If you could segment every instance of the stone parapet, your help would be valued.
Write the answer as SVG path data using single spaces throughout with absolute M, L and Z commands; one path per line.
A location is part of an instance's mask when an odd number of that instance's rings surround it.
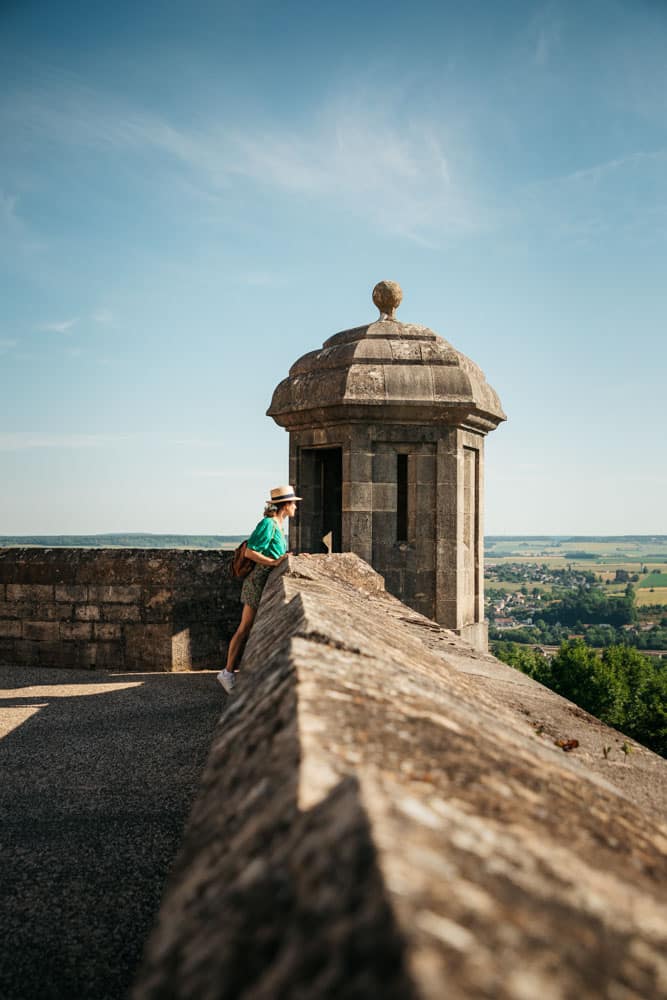
M 533 998 L 667 997 L 667 829 L 661 824 L 667 804 L 667 763 L 489 654 L 477 652 L 455 635 L 385 593 L 382 580 L 354 555 L 344 555 L 291 558 L 268 582 L 242 663 L 241 679 L 221 718 L 188 827 L 135 990 L 134 1000 L 334 997 L 468 1000 L 472 997 Z M 565 738 L 578 741 L 568 754 L 556 744 Z
M 140 671 L 163 671 L 201 669 L 218 666 L 240 618 L 240 584 L 229 575 L 231 552 L 123 549 L 0 548 L 0 663 L 14 665 Z

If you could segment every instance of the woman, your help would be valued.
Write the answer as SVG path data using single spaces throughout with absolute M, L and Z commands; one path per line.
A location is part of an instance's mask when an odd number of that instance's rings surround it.
M 270 498 L 266 505 L 263 518 L 257 525 L 247 542 L 246 557 L 257 563 L 244 581 L 241 593 L 241 599 L 243 606 L 241 622 L 229 644 L 226 667 L 216 675 L 218 680 L 228 694 L 232 694 L 236 681 L 236 664 L 241 655 L 256 615 L 262 593 L 271 569 L 283 562 L 287 557 L 287 549 L 283 528 L 284 519 L 295 516 L 297 502 L 303 499 L 295 495 L 293 486 L 280 486 L 271 490 Z

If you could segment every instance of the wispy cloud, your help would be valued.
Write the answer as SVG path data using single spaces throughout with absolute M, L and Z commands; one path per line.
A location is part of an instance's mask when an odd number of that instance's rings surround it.
M 37 251 L 43 250 L 45 246 L 44 242 L 36 237 L 22 217 L 19 211 L 19 196 L 0 190 L 0 249 L 13 254 L 30 255 Z
M 37 332 L 55 333 L 62 334 L 68 333 L 76 323 L 78 319 L 72 319 L 70 320 L 44 323 L 37 326 L 35 328 Z
M 252 287 L 261 287 L 274 288 L 283 287 L 287 282 L 286 276 L 265 272 L 247 272 L 239 275 L 237 280 L 240 284 Z
M 166 443 L 171 446 L 193 448 L 200 448 L 221 447 L 226 443 L 223 439 L 212 439 L 192 437 L 184 438 L 183 437 L 173 438 L 167 437 Z
M 667 233 L 667 149 L 650 151 L 637 151 L 589 165 L 524 186 L 517 200 L 521 221 L 537 225 L 577 243 L 593 243 L 611 232 L 618 239 L 634 235 L 643 241 L 663 238 Z
M 459 162 L 456 149 L 442 124 L 416 113 L 413 102 L 396 100 L 389 114 L 385 97 L 340 95 L 300 128 L 265 123 L 203 120 L 179 126 L 154 114 L 124 106 L 106 96 L 68 82 L 59 86 L 37 86 L 32 92 L 6 97 L 0 106 L 0 117 L 29 143 L 48 139 L 61 144 L 92 147 L 123 156 L 152 151 L 159 153 L 171 171 L 177 164 L 186 182 L 199 192 L 224 195 L 241 180 L 303 199 L 318 200 L 370 219 L 379 229 L 423 241 L 425 231 L 457 231 L 482 225 L 483 214 L 476 205 L 469 178 Z
M 72 449 L 101 447 L 118 444 L 130 444 L 145 448 L 164 448 L 181 447 L 193 450 L 198 449 L 219 448 L 225 445 L 225 440 L 196 437 L 178 437 L 165 433 L 140 432 L 124 433 L 104 433 L 88 434 L 54 433 L 39 431 L 18 431 L 0 433 L 0 450 L 21 450 L 37 448 L 49 448 Z
M 17 340 L 13 339 L 4 338 L 0 338 L 0 354 L 5 353 L 11 350 L 17 346 Z
M 107 309 L 99 309 L 92 313 L 91 318 L 96 324 L 109 325 L 113 322 L 113 315 L 111 311 Z
M 0 451 L 19 451 L 38 448 L 55 449 L 69 449 L 92 448 L 124 442 L 130 439 L 133 435 L 109 434 L 65 434 L 21 431 L 23 432 L 8 432 L 0 433 Z
M 539 31 L 533 54 L 533 60 L 536 65 L 542 67 L 547 66 L 553 51 L 560 41 L 560 29 L 554 24 L 547 26 L 542 26 Z

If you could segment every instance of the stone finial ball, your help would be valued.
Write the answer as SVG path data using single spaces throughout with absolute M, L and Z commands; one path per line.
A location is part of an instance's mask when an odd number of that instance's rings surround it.
M 382 316 L 389 318 L 393 318 L 396 310 L 402 301 L 403 294 L 400 285 L 395 281 L 384 280 L 377 283 L 373 290 L 372 297 L 374 303 L 379 310 Z

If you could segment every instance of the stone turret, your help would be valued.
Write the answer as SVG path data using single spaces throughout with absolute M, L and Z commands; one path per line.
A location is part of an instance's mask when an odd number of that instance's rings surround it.
M 268 414 L 290 433 L 290 480 L 304 500 L 291 531 L 290 545 L 300 551 L 323 552 L 322 538 L 331 532 L 333 551 L 353 551 L 385 577 L 387 589 L 413 608 L 457 632 L 478 648 L 486 648 L 483 600 L 483 448 L 485 435 L 506 419 L 498 397 L 477 365 L 430 329 L 394 318 L 403 295 L 397 283 L 384 281 L 375 286 L 372 297 L 380 312 L 379 321 L 339 333 L 326 340 L 322 348 L 302 356 L 275 390 Z

